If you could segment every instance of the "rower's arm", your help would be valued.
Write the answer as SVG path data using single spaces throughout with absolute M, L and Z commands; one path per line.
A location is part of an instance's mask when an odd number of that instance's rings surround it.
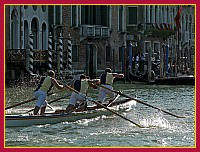
M 113 77 L 120 78 L 124 78 L 124 74 L 113 73 Z
M 100 81 L 100 79 L 91 79 L 93 80 L 88 80 L 89 83 L 99 83 Z
M 88 80 L 88 82 L 89 86 L 95 88 L 93 89 L 97 89 L 97 85 L 101 84 L 100 83 L 100 79 L 91 79 L 93 80 Z
M 56 88 L 62 90 L 60 89 L 64 89 L 64 85 L 59 84 L 55 78 L 51 78 L 51 82 L 53 83 Z

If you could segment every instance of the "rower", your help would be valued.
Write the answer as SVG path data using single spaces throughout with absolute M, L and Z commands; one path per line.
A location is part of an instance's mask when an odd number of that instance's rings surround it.
M 48 93 L 52 88 L 54 86 L 58 89 L 62 90 L 63 88 L 64 90 L 65 86 L 61 84 L 59 84 L 55 78 L 55 72 L 53 70 L 49 70 L 51 71 L 48 71 L 48 76 L 44 77 L 42 77 L 39 84 L 34 93 L 35 98 L 37 98 L 38 99 L 36 103 L 36 105 L 33 112 L 34 115 L 37 115 L 40 109 L 41 109 L 40 113 L 41 115 L 44 114 L 46 107 L 48 103 L 47 104 L 46 98 Z
M 72 92 L 69 103 L 65 111 L 66 113 L 70 113 L 71 112 L 75 109 L 81 106 L 82 107 L 86 108 L 87 105 L 85 97 L 86 97 L 87 89 L 88 91 L 89 86 L 94 86 L 91 84 L 96 83 L 100 81 L 97 79 L 95 79 L 91 80 L 87 78 L 84 74 L 81 74 L 79 79 L 74 82 L 73 87 L 75 90 L 79 92 L 79 94 L 74 92 Z
M 107 90 L 109 89 L 114 90 L 113 89 L 112 85 L 115 78 L 124 78 L 124 74 L 112 73 L 112 70 L 110 68 L 106 68 L 104 73 L 101 74 L 100 79 L 100 84 L 105 87 L 108 88 L 108 89 L 106 89 L 102 87 L 100 87 L 98 97 L 98 101 L 99 103 L 103 103 L 107 94 L 108 95 L 112 98 L 110 99 L 114 99 L 115 95 L 115 93 L 109 90 Z

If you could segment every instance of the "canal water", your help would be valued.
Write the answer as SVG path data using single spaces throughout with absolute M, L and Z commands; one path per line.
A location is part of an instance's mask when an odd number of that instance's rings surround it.
M 139 103 L 134 107 L 125 112 L 121 112 L 120 114 L 135 122 L 145 126 L 145 128 L 140 128 L 121 118 L 115 115 L 107 116 L 103 116 L 71 122 L 63 122 L 54 124 L 39 125 L 24 127 L 5 128 L 5 146 L 8 147 L 134 147 L 191 147 L 195 146 L 195 87 L 191 86 L 177 85 L 179 86 L 157 85 L 149 85 L 135 83 L 131 84 L 114 84 L 114 89 L 123 91 L 124 94 L 131 96 L 156 107 L 163 109 L 177 115 L 181 115 L 188 116 L 185 118 L 177 118 L 175 117 Z M 34 87 L 24 84 L 19 85 L 6 88 L 6 106 L 8 106 L 33 98 L 32 94 Z M 61 96 L 67 95 L 66 99 L 55 102 L 50 105 L 57 109 L 67 107 L 70 92 L 59 92 L 48 97 L 48 101 Z M 6 113 L 12 114 L 21 113 L 25 113 L 29 110 L 34 107 L 35 101 L 7 110 Z M 97 97 L 98 90 L 89 89 L 88 95 L 96 99 Z

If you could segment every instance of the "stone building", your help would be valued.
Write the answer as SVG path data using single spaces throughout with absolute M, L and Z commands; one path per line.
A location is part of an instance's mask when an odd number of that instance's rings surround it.
M 48 6 L 42 5 L 44 6 L 26 6 L 28 5 L 20 6 L 11 6 L 7 5 L 5 11 L 5 23 L 6 27 L 5 39 L 6 51 L 5 49 L 6 59 L 6 79 L 14 79 L 23 78 L 25 73 L 29 68 L 29 48 L 30 50 L 29 41 L 29 36 L 32 35 L 32 39 L 33 41 L 32 45 L 32 49 L 35 50 L 34 55 L 34 70 L 37 71 L 42 70 L 44 65 L 45 65 L 46 59 L 41 56 L 45 50 L 48 50 L 48 37 L 49 29 L 48 10 Z M 35 69 L 37 65 L 38 69 Z
M 94 6 L 75 5 L 63 7 L 63 22 L 65 35 L 70 34 L 72 38 L 73 46 L 73 70 L 77 72 L 85 72 L 89 75 L 97 75 L 105 69 L 105 67 L 111 67 L 114 71 L 119 72 L 126 71 L 127 67 L 131 62 L 126 61 L 129 56 L 144 56 L 147 61 L 149 46 L 152 50 L 152 60 L 162 60 L 162 67 L 160 73 L 161 76 L 165 75 L 166 62 L 165 58 L 166 54 L 164 46 L 168 46 L 168 61 L 171 67 L 175 66 L 177 70 L 174 70 L 173 75 L 182 70 L 181 66 L 185 68 L 188 67 L 192 69 L 194 68 L 194 41 L 195 25 L 194 6 L 153 5 L 143 6 L 128 6 L 130 5 L 118 6 L 106 5 Z M 174 20 L 180 7 L 182 9 L 180 21 L 182 27 L 179 31 L 179 36 L 177 39 L 177 32 L 175 20 Z
M 22 78 L 26 70 L 29 72 L 31 67 L 31 72 L 41 74 L 45 71 L 52 68 L 58 72 L 71 72 L 74 74 L 85 73 L 91 77 L 97 77 L 107 67 L 111 68 L 116 72 L 122 72 L 127 73 L 128 69 L 134 73 L 135 69 L 135 62 L 131 61 L 137 57 L 144 57 L 144 60 L 148 61 L 149 49 L 151 52 L 151 61 L 159 60 L 161 66 L 159 75 L 164 76 L 166 73 L 165 69 L 168 65 L 174 67 L 173 76 L 179 72 L 188 69 L 194 70 L 195 40 L 195 6 L 155 5 L 48 5 L 37 6 L 27 5 L 22 5 L 14 6 L 8 5 L 5 10 L 6 32 L 6 48 L 5 52 L 6 56 L 6 77 L 9 79 Z M 180 9 L 181 8 L 179 21 L 181 26 L 178 30 L 174 19 Z M 30 37 L 32 37 L 32 47 L 31 44 Z M 143 70 L 147 70 L 145 67 Z

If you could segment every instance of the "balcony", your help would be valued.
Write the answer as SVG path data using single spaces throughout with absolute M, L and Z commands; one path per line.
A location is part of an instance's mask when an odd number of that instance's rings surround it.
M 81 25 L 80 30 L 80 35 L 83 37 L 110 37 L 110 32 L 108 31 L 110 31 L 109 27 L 105 27 L 96 25 Z
M 6 68 L 10 69 L 23 68 L 25 67 L 26 61 L 26 50 L 24 49 L 7 49 L 5 53 L 6 55 L 5 54 L 6 64 Z

